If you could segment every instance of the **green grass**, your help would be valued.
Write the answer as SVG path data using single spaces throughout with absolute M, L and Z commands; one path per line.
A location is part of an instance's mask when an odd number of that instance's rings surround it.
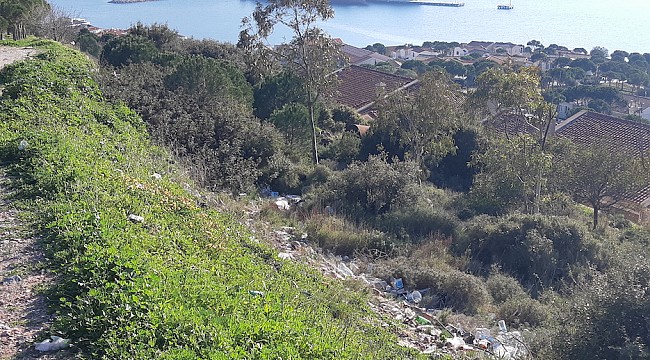
M 85 359 L 400 359 L 417 357 L 412 352 L 396 345 L 395 337 L 381 329 L 362 296 L 347 292 L 343 285 L 301 265 L 277 259 L 276 253 L 252 238 L 250 233 L 227 215 L 198 206 L 196 200 L 174 180 L 183 172 L 173 166 L 167 151 L 151 145 L 141 118 L 124 106 L 106 103 L 91 77 L 92 63 L 79 53 L 52 42 L 31 40 L 18 43 L 5 42 L 1 44 L 38 47 L 45 51 L 34 60 L 13 64 L 0 72 L 0 85 L 5 86 L 0 103 L 0 159 L 17 179 L 14 185 L 40 228 L 51 267 L 57 272 L 59 281 L 49 292 L 57 316 L 52 332 L 73 339 Z M 129 213 L 144 216 L 144 223 L 133 223 L 127 219 Z M 151 178 L 153 172 L 164 174 L 162 181 Z M 21 139 L 29 144 L 25 150 L 17 149 Z

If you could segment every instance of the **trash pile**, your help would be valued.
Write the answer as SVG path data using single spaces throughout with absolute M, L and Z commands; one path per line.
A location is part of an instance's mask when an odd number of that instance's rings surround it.
M 408 290 L 402 279 L 394 279 L 390 282 L 371 276 L 364 272 L 359 262 L 349 258 L 324 253 L 321 249 L 315 248 L 308 244 L 308 234 L 298 233 L 294 227 L 283 227 L 272 232 L 270 238 L 279 252 L 278 257 L 286 261 L 300 261 L 320 270 L 324 275 L 339 279 L 354 279 L 364 283 L 373 290 L 373 299 L 367 305 L 387 321 L 380 326 L 390 326 L 389 322 L 399 326 L 400 345 L 416 349 L 425 354 L 464 354 L 468 355 L 481 353 L 497 359 L 522 359 L 529 354 L 520 332 L 516 331 L 508 332 L 504 320 L 498 322 L 499 329 L 493 334 L 489 328 L 478 328 L 473 331 L 467 331 L 457 326 L 442 323 L 439 319 L 441 310 L 421 308 L 418 305 L 429 289 Z

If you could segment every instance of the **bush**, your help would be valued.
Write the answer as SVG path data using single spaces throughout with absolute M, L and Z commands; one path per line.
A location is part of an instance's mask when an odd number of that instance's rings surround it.
M 326 204 L 330 205 L 354 219 L 358 219 L 383 214 L 388 212 L 402 202 L 408 202 L 407 197 L 408 185 L 413 184 L 417 181 L 418 168 L 415 164 L 408 162 L 389 163 L 378 157 L 372 157 L 366 162 L 359 162 L 351 164 L 347 169 L 335 175 L 321 191 L 322 200 Z
M 367 229 L 353 224 L 340 217 L 330 216 L 315 216 L 308 220 L 307 225 L 307 231 L 310 238 L 314 241 L 322 248 L 333 252 L 339 255 L 353 255 L 357 252 L 366 252 L 369 250 L 379 250 L 383 252 L 389 252 L 393 249 L 393 244 L 385 234 L 379 231 Z
M 439 290 L 440 301 L 441 307 L 448 307 L 458 311 L 461 311 L 467 314 L 477 314 L 479 310 L 490 303 L 490 296 L 486 288 L 483 280 L 477 277 L 458 271 L 451 271 L 446 274 Z
M 502 319 L 511 327 L 517 328 L 521 326 L 532 327 L 537 327 L 545 323 L 550 316 L 550 312 L 546 306 L 524 294 L 522 297 L 514 297 L 501 304 L 498 306 L 497 315 L 499 319 Z
M 548 287 L 560 287 L 564 281 L 568 280 L 573 269 L 596 261 L 596 250 L 593 240 L 584 226 L 572 220 L 559 217 L 549 217 L 534 215 L 516 214 L 502 217 L 480 216 L 470 220 L 454 244 L 456 254 L 470 254 L 475 264 L 474 270 L 485 275 L 492 266 L 498 266 L 506 273 L 516 278 L 527 288 L 531 289 L 535 295 Z
M 458 221 L 456 217 L 448 211 L 433 208 L 432 206 L 414 205 L 413 206 L 401 207 L 394 210 L 377 218 L 376 225 L 379 229 L 388 232 L 405 240 L 413 242 L 423 239 L 433 234 L 452 235 L 456 232 Z
M 496 305 L 502 304 L 510 300 L 528 297 L 528 295 L 517 280 L 510 276 L 499 274 L 493 274 L 486 280 L 486 286 Z
M 612 359 L 650 359 L 650 334 L 647 317 L 650 312 L 650 292 L 646 289 L 650 281 L 650 262 L 647 256 L 647 247 L 630 244 L 625 245 L 618 258 L 620 264 L 606 272 L 595 274 L 593 279 L 579 283 L 573 294 L 564 301 L 564 306 L 559 309 L 555 331 L 551 344 L 543 355 L 551 358 L 563 360 Z M 563 338 L 566 333 L 571 334 L 570 342 Z

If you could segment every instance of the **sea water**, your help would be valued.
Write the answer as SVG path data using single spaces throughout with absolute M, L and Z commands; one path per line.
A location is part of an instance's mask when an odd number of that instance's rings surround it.
M 331 35 L 340 38 L 345 42 L 360 47 L 378 42 L 387 45 L 413 44 L 419 45 L 423 42 L 436 40 L 466 42 L 473 40 L 492 41 L 507 41 L 524 44 L 533 39 L 541 41 L 543 45 L 556 44 L 571 48 L 580 47 L 589 50 L 595 46 L 603 46 L 612 51 L 617 49 L 632 52 L 650 52 L 650 38 L 647 34 L 649 27 L 650 1 L 644 0 L 512 0 L 513 10 L 497 10 L 497 4 L 508 4 L 511 0 L 458 0 L 464 2 L 464 7 L 446 7 L 369 1 L 365 4 L 352 5 L 334 4 L 335 18 L 320 26 Z M 183 35 L 198 38 L 209 38 L 226 42 L 236 42 L 241 28 L 241 19 L 251 14 L 257 2 L 251 0 L 164 0 L 127 4 L 112 4 L 105 0 L 48 0 L 54 5 L 76 17 L 84 17 L 96 26 L 104 28 L 126 28 L 139 21 L 146 24 L 163 23 L 177 30 Z M 273 38 L 276 43 L 289 38 L 291 34 L 285 30 L 280 32 Z

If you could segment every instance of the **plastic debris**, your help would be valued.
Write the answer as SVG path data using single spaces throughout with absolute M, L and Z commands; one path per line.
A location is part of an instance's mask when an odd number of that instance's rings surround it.
M 275 205 L 281 210 L 289 210 L 290 208 L 290 206 L 287 200 L 283 197 L 278 197 L 275 202 Z
M 57 351 L 66 348 L 70 346 L 70 339 L 64 339 L 58 336 L 51 335 L 51 339 L 45 340 L 42 342 L 36 344 L 34 348 L 38 351 L 43 352 Z
M 282 252 L 278 254 L 278 256 L 279 258 L 285 260 L 289 260 L 293 259 L 293 255 L 289 253 L 283 252 Z
M 136 223 L 142 223 L 144 220 L 145 219 L 141 216 L 133 214 L 129 214 L 128 216 L 128 220 L 133 222 Z
M 463 349 L 466 344 L 462 337 L 454 337 L 447 339 L 445 342 L 445 346 L 454 350 L 456 350 Z
M 7 277 L 2 281 L 2 285 L 9 285 L 17 283 L 23 280 L 22 279 L 19 275 L 12 275 L 14 276 Z
M 289 200 L 295 203 L 297 203 L 301 201 L 302 200 L 301 196 L 297 195 L 286 195 L 285 197 Z
M 29 146 L 28 142 L 24 139 L 20 141 L 18 146 L 18 150 L 23 151 Z
M 504 320 L 499 320 L 498 323 L 498 325 L 500 333 L 507 333 L 507 328 Z
M 255 290 L 250 290 L 249 293 L 254 296 L 264 296 L 265 294 L 264 292 Z
M 407 300 L 417 304 L 418 303 L 422 300 L 422 295 L 419 291 L 415 290 L 407 295 Z
M 162 179 L 162 175 L 158 173 L 155 173 L 150 176 L 155 180 L 160 180 Z
M 354 273 L 344 264 L 346 263 L 341 263 L 338 265 L 338 269 L 339 273 L 345 277 L 350 277 L 354 276 Z
M 400 290 L 404 288 L 403 282 L 402 278 L 398 278 L 400 279 L 394 279 L 392 284 L 395 289 Z

